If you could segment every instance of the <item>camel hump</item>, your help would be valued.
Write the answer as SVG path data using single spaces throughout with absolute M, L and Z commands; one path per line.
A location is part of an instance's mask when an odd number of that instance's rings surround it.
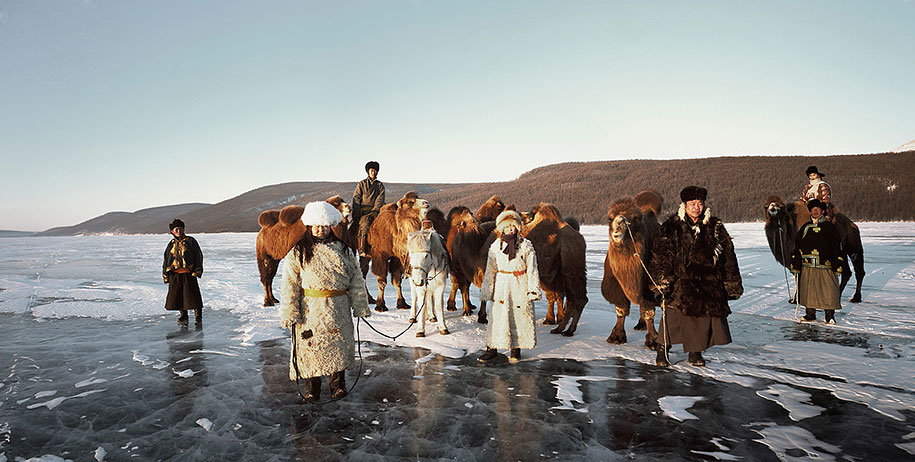
M 276 210 L 266 210 L 261 213 L 258 218 L 258 223 L 262 228 L 267 227 L 274 226 L 279 221 L 279 217 L 280 211 Z
M 779 204 L 777 205 L 783 206 L 785 205 L 781 198 L 779 196 L 775 195 L 771 195 L 766 199 L 766 203 L 765 204 L 767 208 L 769 204 L 774 203 Z
M 640 191 L 634 198 L 634 201 L 643 214 L 647 214 L 649 211 L 654 213 L 654 214 L 659 216 L 663 202 L 662 196 L 656 191 L 652 189 Z
M 345 200 L 339 195 L 335 195 L 326 199 L 326 202 L 339 209 L 341 205 L 345 203 Z
M 564 218 L 565 223 L 567 224 L 573 229 L 580 232 L 580 225 L 579 221 L 575 218 L 571 216 L 569 216 Z
M 279 213 L 279 221 L 284 225 L 288 226 L 292 224 L 301 219 L 304 209 L 305 208 L 301 206 L 291 205 L 283 208 Z

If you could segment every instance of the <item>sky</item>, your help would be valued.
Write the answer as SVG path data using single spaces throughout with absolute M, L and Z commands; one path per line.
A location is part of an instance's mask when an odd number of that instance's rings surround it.
M 192 202 L 217 203 L 262 186 L 294 181 L 355 181 L 364 177 L 365 161 L 380 161 L 382 181 L 454 183 L 510 180 L 537 166 L 569 161 L 694 158 L 727 155 L 819 155 L 887 152 L 915 138 L 915 0 L 842 1 L 354 1 L 83 1 L 0 0 L 0 229 L 36 231 L 75 224 L 105 213 Z

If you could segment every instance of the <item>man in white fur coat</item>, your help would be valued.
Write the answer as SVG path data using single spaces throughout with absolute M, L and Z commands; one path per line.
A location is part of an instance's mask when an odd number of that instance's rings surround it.
M 346 395 L 345 369 L 353 365 L 355 360 L 355 341 L 352 317 L 368 317 L 370 313 L 367 303 L 364 280 L 358 263 L 356 249 L 345 244 L 343 239 L 334 233 L 342 219 L 341 213 L 325 201 L 307 203 L 301 219 L 306 226 L 305 235 L 286 256 L 283 274 L 280 310 L 281 326 L 292 330 L 293 348 L 291 352 L 289 376 L 291 380 L 304 379 L 304 397 L 308 402 L 320 399 L 321 376 L 330 375 L 330 386 L 332 397 L 338 400 Z
M 498 357 L 497 349 L 510 349 L 510 362 L 520 361 L 520 348 L 533 349 L 536 344 L 534 301 L 541 299 L 539 275 L 534 248 L 530 241 L 521 237 L 520 232 L 522 224 L 520 215 L 514 211 L 504 211 L 496 219 L 496 231 L 499 238 L 490 246 L 486 268 L 481 288 L 481 300 L 492 302 L 486 338 L 487 351 L 477 359 L 485 363 Z

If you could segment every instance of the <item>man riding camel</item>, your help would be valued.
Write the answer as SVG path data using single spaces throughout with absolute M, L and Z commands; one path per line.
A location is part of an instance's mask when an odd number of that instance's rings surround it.
M 369 227 L 380 211 L 385 202 L 385 191 L 384 184 L 376 178 L 380 167 L 378 161 L 369 161 L 365 166 L 367 177 L 358 183 L 353 194 L 353 200 L 352 204 L 354 221 L 358 223 L 358 247 L 360 256 L 366 256 L 367 250 L 367 236 Z

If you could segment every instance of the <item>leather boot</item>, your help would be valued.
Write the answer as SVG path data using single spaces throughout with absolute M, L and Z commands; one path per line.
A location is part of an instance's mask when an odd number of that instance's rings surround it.
M 345 379 L 345 371 L 338 371 L 330 374 L 330 387 L 333 399 L 337 400 L 342 398 L 346 396 L 347 394 Z
M 321 376 L 316 377 L 306 378 L 304 381 L 304 396 L 305 402 L 312 402 L 316 401 L 320 399 L 321 387 Z
M 815 309 L 811 309 L 807 308 L 806 312 L 804 317 L 802 317 L 802 321 L 810 322 L 816 320 L 816 311 Z
M 498 353 L 496 349 L 488 348 L 481 356 L 477 358 L 478 362 L 484 363 L 492 360 L 498 357 Z
M 699 367 L 703 367 L 707 364 L 702 356 L 701 352 L 689 352 L 688 355 L 688 363 L 694 366 Z
M 177 322 L 179 326 L 183 327 L 187 327 L 189 319 L 187 310 L 180 310 L 180 315 Z
M 202 308 L 199 308 L 195 309 L 195 327 L 199 329 L 200 328 L 202 328 L 202 322 L 203 324 L 202 315 Z
M 834 325 L 836 324 L 835 317 L 835 310 L 825 310 L 825 323 Z
M 520 348 L 514 348 L 510 350 L 510 355 L 509 359 L 511 363 L 519 362 L 521 358 L 521 353 Z

